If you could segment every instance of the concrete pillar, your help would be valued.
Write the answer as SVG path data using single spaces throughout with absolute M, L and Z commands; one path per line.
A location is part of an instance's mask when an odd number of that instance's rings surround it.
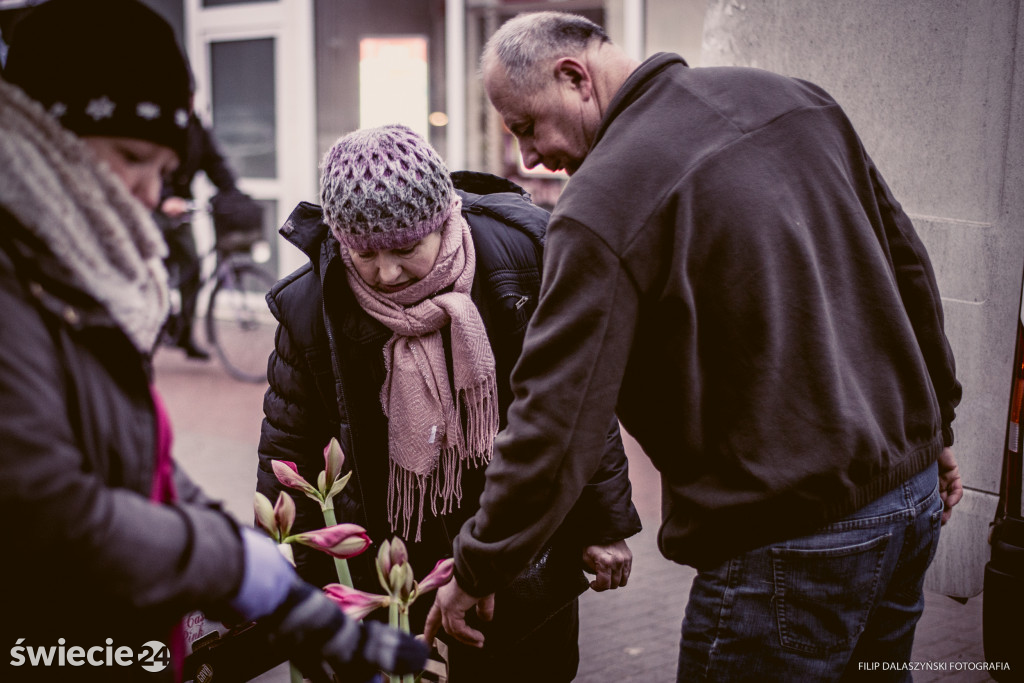
M 691 67 L 700 66 L 702 32 L 707 0 L 646 0 L 644 4 L 646 13 L 645 22 L 645 57 L 657 52 L 674 52 L 683 57 Z
M 928 582 L 931 590 L 967 598 L 981 591 L 984 564 L 989 557 L 988 526 L 994 513 L 1004 443 L 1014 340 L 1024 262 L 1024 46 L 1020 38 L 1024 12 L 1020 0 L 836 0 L 708 0 L 703 39 L 701 65 L 745 65 L 803 78 L 823 86 L 843 105 L 896 196 L 912 218 L 933 259 L 944 302 L 947 333 L 955 350 L 964 396 L 955 424 L 956 446 L 967 494 L 945 530 Z

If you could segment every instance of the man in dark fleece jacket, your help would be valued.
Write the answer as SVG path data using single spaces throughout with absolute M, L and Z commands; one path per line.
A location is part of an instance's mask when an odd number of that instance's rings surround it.
M 516 398 L 496 447 L 479 510 L 456 540 L 456 580 L 439 592 L 430 622 L 471 643 L 481 637 L 464 623 L 464 613 L 516 574 L 553 531 L 594 469 L 608 420 L 614 412 L 662 473 L 664 493 L 659 545 L 666 558 L 698 568 L 683 622 L 678 680 L 830 680 L 856 673 L 861 661 L 907 661 L 923 604 L 922 579 L 935 551 L 941 525 L 962 495 L 950 427 L 961 396 L 932 267 L 907 215 L 893 197 L 837 102 L 816 85 L 750 68 L 690 69 L 678 55 L 658 54 L 639 64 L 612 45 L 600 27 L 574 15 L 547 12 L 519 16 L 503 26 L 486 45 L 481 70 L 488 96 L 520 143 L 525 164 L 565 170 L 572 176 L 550 220 L 540 300 L 513 377 Z

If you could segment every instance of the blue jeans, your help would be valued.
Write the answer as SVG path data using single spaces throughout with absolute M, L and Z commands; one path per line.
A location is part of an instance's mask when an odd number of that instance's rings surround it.
M 829 681 L 858 679 L 910 681 L 910 673 L 886 668 L 883 663 L 910 661 L 914 630 L 924 608 L 923 581 L 939 540 L 942 506 L 938 491 L 937 465 L 933 464 L 901 485 L 852 514 L 811 535 L 751 550 L 712 569 L 699 572 L 693 583 L 683 621 L 677 681 L 701 681 Z

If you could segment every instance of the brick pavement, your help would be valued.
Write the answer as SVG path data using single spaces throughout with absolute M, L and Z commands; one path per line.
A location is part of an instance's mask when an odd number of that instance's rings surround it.
M 581 664 L 576 681 L 583 683 L 671 683 L 674 679 L 678 632 L 693 571 L 665 560 L 657 551 L 655 540 L 661 493 L 655 470 L 631 441 L 627 441 L 635 501 L 646 529 L 629 542 L 634 553 L 634 568 L 627 588 L 600 594 L 588 592 L 581 599 Z M 175 456 L 209 494 L 224 501 L 228 510 L 243 520 L 250 519 L 264 387 L 232 381 L 214 362 L 203 364 L 184 360 L 176 350 L 166 349 L 157 354 L 156 383 L 163 394 L 175 427 Z M 925 612 L 918 629 L 913 658 L 917 662 L 983 662 L 981 631 L 981 597 L 973 598 L 964 606 L 946 597 L 928 593 Z M 932 672 L 916 673 L 917 683 L 952 681 L 956 683 L 981 683 L 992 679 L 983 672 Z M 288 683 L 287 669 L 278 668 L 257 679 L 259 683 Z

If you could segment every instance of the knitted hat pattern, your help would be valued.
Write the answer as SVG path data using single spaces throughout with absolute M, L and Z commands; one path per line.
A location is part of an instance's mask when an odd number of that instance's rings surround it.
M 358 130 L 341 137 L 325 156 L 321 164 L 321 201 L 325 221 L 338 241 L 350 248 L 361 251 L 394 249 L 413 244 L 427 235 L 441 229 L 451 212 L 454 190 L 449 171 L 439 155 L 422 137 L 404 125 L 390 125 L 375 128 Z
M 193 88 L 191 70 L 170 26 L 159 14 L 136 0 L 49 0 L 31 11 L 14 26 L 3 78 L 19 87 L 40 104 L 66 128 L 80 136 L 106 136 L 139 139 L 167 146 L 183 156 Z

